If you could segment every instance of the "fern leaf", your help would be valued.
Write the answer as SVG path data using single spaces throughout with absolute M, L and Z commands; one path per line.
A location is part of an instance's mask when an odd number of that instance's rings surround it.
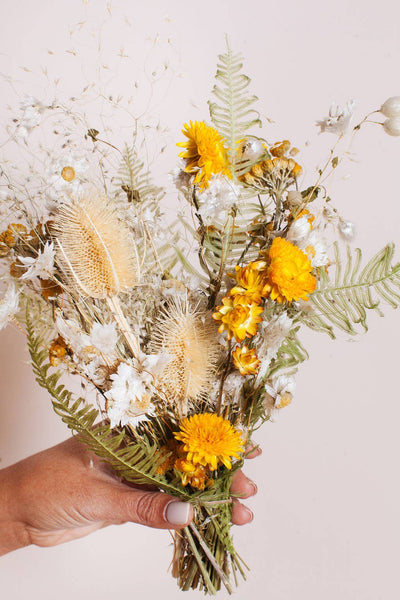
M 343 266 L 338 244 L 334 243 L 335 259 L 335 274 L 333 282 L 325 271 L 321 269 L 319 289 L 310 296 L 310 302 L 316 310 L 315 316 L 311 313 L 304 319 L 304 323 L 313 328 L 322 329 L 332 333 L 332 325 L 350 334 L 356 334 L 356 325 L 360 325 L 366 332 L 367 328 L 367 310 L 374 310 L 381 314 L 380 304 L 382 300 L 396 309 L 400 304 L 400 263 L 393 265 L 394 245 L 389 244 L 376 254 L 360 272 L 361 258 L 361 251 L 357 248 L 353 253 L 347 246 L 346 263 L 343 269 Z
M 52 399 L 53 408 L 71 430 L 79 434 L 80 438 L 94 453 L 110 465 L 113 470 L 122 478 L 135 484 L 150 484 L 182 498 L 187 500 L 187 494 L 180 488 L 171 484 L 162 476 L 157 474 L 158 467 L 164 459 L 158 451 L 158 446 L 145 436 L 141 439 L 132 441 L 124 432 L 114 432 L 108 423 L 98 422 L 99 412 L 94 406 L 86 405 L 83 398 L 74 399 L 72 394 L 63 384 L 57 384 L 62 374 L 58 372 L 48 375 L 48 371 L 51 365 L 45 362 L 48 353 L 41 348 L 41 338 L 36 335 L 34 325 L 29 313 L 29 306 L 27 306 L 26 321 L 28 344 L 34 374 L 39 385 L 48 391 Z
M 258 112 L 251 107 L 258 98 L 246 92 L 251 80 L 241 72 L 242 68 L 241 55 L 232 53 L 227 40 L 227 52 L 219 56 L 216 77 L 217 82 L 213 89 L 213 93 L 216 98 L 217 102 L 209 102 L 210 115 L 213 123 L 227 141 L 229 158 L 233 171 L 235 170 L 237 144 L 245 137 L 249 129 L 256 125 L 261 126 Z

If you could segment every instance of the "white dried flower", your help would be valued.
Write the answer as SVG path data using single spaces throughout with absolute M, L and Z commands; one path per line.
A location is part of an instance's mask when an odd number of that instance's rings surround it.
M 355 228 L 354 224 L 350 221 L 348 221 L 340 220 L 339 227 L 339 232 L 341 236 L 341 237 L 347 241 L 351 241 L 355 236 Z
M 220 175 L 214 175 L 210 180 L 208 187 L 202 192 L 198 193 L 199 212 L 203 220 L 207 224 L 212 224 L 216 219 L 225 221 L 227 219 L 229 210 L 237 203 L 240 195 L 240 188 L 230 180 Z
M 132 366 L 121 362 L 116 373 L 110 376 L 113 383 L 109 391 L 105 393 L 107 400 L 107 413 L 110 419 L 111 427 L 129 425 L 134 425 L 145 418 L 152 411 L 151 398 L 155 390 L 153 384 L 154 378 L 164 367 L 169 358 L 164 355 L 148 355 L 142 354 L 139 360 L 134 360 Z
M 384 121 L 383 126 L 384 130 L 388 135 L 393 136 L 400 136 L 400 116 L 395 116 Z
M 94 323 L 90 332 L 88 342 L 102 353 L 109 356 L 115 354 L 115 347 L 118 340 L 118 336 L 115 323 L 113 322 L 106 324 Z
M 394 96 L 387 99 L 381 107 L 380 110 L 381 113 L 388 118 L 397 117 L 395 116 L 400 116 L 400 96 Z
M 270 416 L 274 412 L 289 405 L 293 398 L 296 386 L 294 377 L 287 375 L 281 375 L 276 378 L 274 378 L 270 384 L 265 386 L 266 392 L 263 403 L 267 414 Z
M 27 271 L 22 275 L 21 279 L 26 280 L 31 280 L 36 277 L 41 277 L 45 279 L 51 277 L 54 272 L 54 266 L 55 252 L 53 242 L 47 242 L 36 258 L 30 257 L 24 257 L 18 256 L 18 260 L 24 267 L 29 267 Z
M 337 211 L 328 203 L 326 203 L 323 209 L 323 216 L 326 221 L 330 223 L 336 224 L 339 218 Z
M 59 314 L 58 314 L 55 321 L 57 331 L 67 343 L 74 353 L 78 355 L 87 347 L 92 345 L 87 334 L 83 331 L 75 320 L 69 319 L 65 319 Z
M 332 102 L 329 112 L 329 116 L 320 121 L 318 121 L 316 125 L 320 127 L 320 133 L 329 132 L 340 136 L 345 134 L 348 130 L 350 126 L 355 106 L 355 100 L 349 100 L 343 108 Z
M 258 357 L 261 361 L 257 377 L 256 384 L 260 382 L 264 377 L 272 360 L 276 357 L 281 344 L 288 335 L 292 327 L 292 321 L 284 311 L 280 316 L 274 318 L 268 323 L 264 321 L 259 325 L 259 337 L 261 341 L 258 346 L 257 353 Z
M 46 188 L 47 202 L 49 210 L 55 210 L 58 204 L 71 198 L 82 192 L 82 184 L 84 180 L 84 175 L 90 167 L 86 157 L 77 151 L 71 150 L 54 159 L 47 165 L 46 176 L 47 187 Z
M 290 241 L 298 245 L 299 245 L 307 239 L 310 234 L 312 226 L 308 219 L 306 215 L 304 215 L 293 222 L 288 231 L 287 238 Z
M 0 301 L 0 331 L 6 325 L 10 318 L 14 316 L 18 309 L 19 303 L 19 292 L 16 288 L 15 283 L 10 283 L 3 297 Z
M 239 159 L 243 159 L 253 161 L 255 161 L 263 155 L 265 151 L 262 141 L 257 139 L 249 139 L 244 142 L 239 149 L 239 155 L 240 153 Z
M 33 129 L 39 125 L 41 121 L 43 111 L 45 110 L 45 106 L 42 103 L 32 96 L 26 95 L 20 103 L 20 108 L 22 112 L 22 116 L 19 120 L 16 132 L 16 136 L 21 139 L 26 143 L 29 135 Z
M 294 190 L 292 190 L 287 193 L 286 201 L 289 207 L 297 207 L 304 203 L 304 199 L 300 191 Z

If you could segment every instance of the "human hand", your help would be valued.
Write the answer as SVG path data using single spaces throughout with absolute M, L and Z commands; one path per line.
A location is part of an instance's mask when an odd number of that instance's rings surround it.
M 75 438 L 71 438 L 64 442 L 21 461 L 0 471 L 0 555 L 21 547 L 32 544 L 45 547 L 55 545 L 85 536 L 94 531 L 107 525 L 131 522 L 164 529 L 179 529 L 189 524 L 193 516 L 191 504 L 182 502 L 165 493 L 143 486 L 132 486 L 124 483 L 112 473 L 108 467 Z M 256 493 L 256 486 L 239 470 L 234 474 L 231 490 L 233 495 L 248 498 Z M 247 524 L 253 517 L 251 511 L 236 498 L 233 502 L 232 522 L 238 525 Z M 248 457 L 256 456 L 261 452 L 255 449 Z

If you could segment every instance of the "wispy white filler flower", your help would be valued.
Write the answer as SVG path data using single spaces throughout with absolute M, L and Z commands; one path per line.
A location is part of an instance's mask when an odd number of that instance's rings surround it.
M 55 250 L 52 242 L 47 242 L 42 251 L 39 251 L 37 258 L 29 257 L 18 257 L 19 262 L 30 268 L 22 275 L 21 279 L 28 280 L 37 277 L 48 278 L 54 273 L 54 266 Z
M 349 100 L 343 108 L 332 102 L 329 112 L 329 116 L 320 121 L 317 122 L 317 126 L 321 128 L 321 133 L 328 132 L 338 135 L 344 135 L 348 130 L 350 126 L 355 106 L 355 100 Z
M 16 135 L 27 143 L 28 136 L 34 128 L 40 124 L 42 116 L 45 106 L 34 97 L 27 95 L 23 99 L 20 104 L 22 115 L 19 120 Z
M 207 188 L 202 192 L 198 194 L 198 199 L 200 207 L 199 212 L 203 220 L 207 224 L 211 224 L 217 219 L 227 220 L 229 210 L 238 202 L 240 192 L 240 188 L 231 181 L 220 175 L 214 175 L 211 179 Z
M 4 327 L 11 317 L 17 312 L 19 303 L 19 291 L 17 291 L 16 286 L 12 283 L 10 283 L 3 297 L 0 301 L 0 330 Z

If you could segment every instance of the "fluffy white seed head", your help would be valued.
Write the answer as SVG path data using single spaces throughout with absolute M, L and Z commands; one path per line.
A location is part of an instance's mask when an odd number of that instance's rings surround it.
M 119 218 L 112 205 L 104 196 L 92 194 L 74 200 L 70 203 L 61 205 L 52 225 L 52 232 L 55 242 L 57 261 L 63 271 L 68 283 L 75 283 L 82 294 L 94 298 L 104 298 L 131 289 L 138 281 L 138 262 L 136 248 L 130 230 Z

